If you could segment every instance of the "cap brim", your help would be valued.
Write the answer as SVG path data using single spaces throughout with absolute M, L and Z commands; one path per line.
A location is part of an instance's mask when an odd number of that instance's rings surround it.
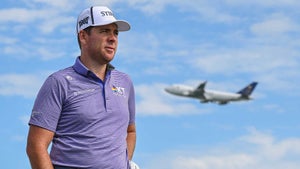
M 123 20 L 117 20 L 113 21 L 111 23 L 111 21 L 100 23 L 102 24 L 94 24 L 89 26 L 102 26 L 106 25 L 113 24 L 113 23 L 117 25 L 118 29 L 118 31 L 126 31 L 130 30 L 130 24 L 127 22 Z
M 120 20 L 113 22 L 113 23 L 117 24 L 118 28 L 118 31 L 126 31 L 130 30 L 130 26 L 128 22 L 121 20 Z

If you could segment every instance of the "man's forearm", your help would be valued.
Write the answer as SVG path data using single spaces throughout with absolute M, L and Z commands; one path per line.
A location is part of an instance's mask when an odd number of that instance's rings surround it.
M 129 160 L 131 160 L 133 156 L 134 151 L 136 142 L 136 133 L 128 133 L 127 140 L 127 144 L 128 156 Z
M 127 133 L 127 146 L 128 156 L 129 160 L 132 160 L 135 148 L 136 142 L 136 132 L 135 125 L 133 124 L 131 125 L 129 125 Z
M 29 158 L 31 165 L 32 169 L 53 169 L 53 166 L 49 155 L 47 151 L 39 151 L 27 150 L 27 154 Z
M 26 152 L 29 158 L 31 165 L 32 169 L 53 169 L 53 167 L 49 154 L 47 150 L 50 143 L 53 137 L 54 133 L 48 130 L 35 126 L 30 126 L 27 143 Z

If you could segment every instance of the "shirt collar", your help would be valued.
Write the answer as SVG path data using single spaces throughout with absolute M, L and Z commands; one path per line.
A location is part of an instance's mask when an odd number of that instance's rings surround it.
M 91 71 L 81 62 L 80 57 L 77 57 L 77 58 L 74 65 L 73 66 L 74 70 L 78 73 L 85 76 L 87 76 L 93 71 Z M 115 69 L 115 67 L 109 63 L 107 66 L 107 73 L 114 69 Z

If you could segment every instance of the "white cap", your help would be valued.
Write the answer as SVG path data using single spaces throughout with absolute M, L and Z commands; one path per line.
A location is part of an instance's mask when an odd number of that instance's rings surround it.
M 82 11 L 78 17 L 77 22 L 77 33 L 78 33 L 82 30 L 90 26 L 98 26 L 107 25 L 113 23 L 115 23 L 118 27 L 118 31 L 128 31 L 130 28 L 130 26 L 128 22 L 123 20 L 116 20 L 113 13 L 108 7 L 102 6 L 93 6 L 91 7 L 86 9 Z

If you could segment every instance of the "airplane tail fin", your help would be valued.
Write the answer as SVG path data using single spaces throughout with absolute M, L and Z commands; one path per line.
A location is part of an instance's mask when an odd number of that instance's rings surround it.
M 258 83 L 257 82 L 253 82 L 238 92 L 236 92 L 240 94 L 244 97 L 249 97 L 254 90 L 256 86 Z

